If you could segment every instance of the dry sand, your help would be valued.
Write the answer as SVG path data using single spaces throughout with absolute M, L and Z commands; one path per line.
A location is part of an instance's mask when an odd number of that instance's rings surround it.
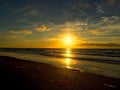
M 63 68 L 59 68 L 48 64 L 35 62 L 23 60 L 18 59 L 10 57 L 4 56 L 0 56 L 0 81 L 1 85 L 0 86 L 0 90 L 120 90 L 120 80 L 118 79 L 117 79 L 106 77 L 99 75 L 91 74 L 74 70 L 67 69 Z

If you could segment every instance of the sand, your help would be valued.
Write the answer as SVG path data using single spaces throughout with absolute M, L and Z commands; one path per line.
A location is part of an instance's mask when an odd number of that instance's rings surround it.
M 56 67 L 49 64 L 35 62 L 23 60 L 18 59 L 10 57 L 4 56 L 0 56 L 0 81 L 1 85 L 0 86 L 0 90 L 120 90 L 120 79 L 111 78 L 109 77 L 105 77 L 101 75 L 97 75 L 88 73 L 82 72 L 76 70 L 72 70 L 63 68 Z

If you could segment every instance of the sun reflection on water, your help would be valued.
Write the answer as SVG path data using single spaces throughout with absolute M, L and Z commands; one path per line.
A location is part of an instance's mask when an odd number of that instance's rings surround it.
M 71 57 L 71 50 L 70 49 L 66 49 L 65 57 L 67 57 L 65 58 Z
M 71 57 L 70 59 L 71 55 L 71 49 L 66 49 L 65 57 L 66 57 L 64 61 L 66 62 L 64 62 L 66 66 L 66 68 L 70 68 L 71 62 Z

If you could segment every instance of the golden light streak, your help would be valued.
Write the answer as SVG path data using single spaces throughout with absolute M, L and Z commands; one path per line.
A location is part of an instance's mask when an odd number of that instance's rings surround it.
M 71 58 L 70 60 L 71 53 L 71 49 L 67 48 L 66 51 L 65 57 L 67 58 L 65 60 L 66 68 L 70 68 Z
M 66 68 L 70 68 L 71 59 L 69 58 L 67 58 L 65 59 L 66 63 Z
M 67 57 L 67 58 L 71 56 L 71 51 L 68 47 L 68 49 L 66 49 L 65 57 Z
M 68 49 L 65 49 L 65 55 L 64 53 L 65 58 L 62 62 L 64 63 L 65 67 L 71 69 L 74 64 L 76 64 L 76 60 L 75 62 L 72 58 L 72 52 L 70 48 L 66 48 Z

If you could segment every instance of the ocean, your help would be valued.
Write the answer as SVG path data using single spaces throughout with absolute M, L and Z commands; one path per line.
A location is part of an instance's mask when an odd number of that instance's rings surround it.
M 46 63 L 51 64 L 58 67 L 63 68 L 67 68 L 82 71 L 80 72 L 85 72 L 97 74 L 106 76 L 107 77 L 111 77 L 115 78 L 120 79 L 120 49 L 74 49 L 66 48 L 68 49 L 52 48 L 0 48 L 0 56 L 8 56 L 31 61 Z

